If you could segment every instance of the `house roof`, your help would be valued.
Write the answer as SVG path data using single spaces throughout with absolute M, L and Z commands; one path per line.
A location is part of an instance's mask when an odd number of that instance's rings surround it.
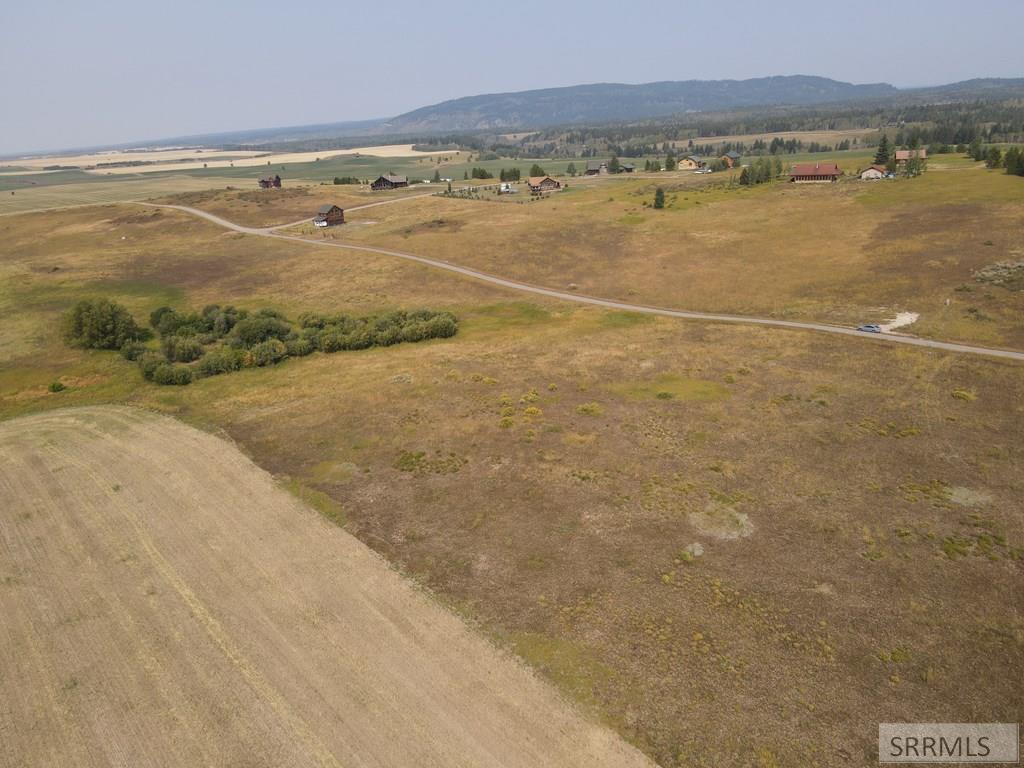
M 866 170 L 876 170 L 883 173 L 887 172 L 886 167 L 881 165 L 871 165 Z
M 739 153 L 733 150 L 731 150 L 724 155 L 724 156 L 734 160 L 740 158 L 741 156 Z
M 693 155 L 688 155 L 685 159 L 700 163 L 706 162 L 701 156 Z
M 624 169 L 627 168 L 634 169 L 637 167 L 633 164 L 628 163 L 624 164 L 621 164 L 620 167 Z
M 601 167 L 607 165 L 606 161 L 601 160 L 599 161 L 589 161 L 586 166 L 587 170 L 600 170 Z
M 548 175 L 544 175 L 546 176 L 530 177 L 528 178 L 528 182 L 529 186 L 536 186 L 540 184 L 546 180 L 557 181 Z
M 896 161 L 913 159 L 917 158 L 922 159 L 926 158 L 927 154 L 927 150 L 922 148 L 923 149 L 911 150 L 895 150 L 895 157 Z
M 837 176 L 842 173 L 835 162 L 821 162 L 819 163 L 799 163 L 794 165 L 791 171 L 791 175 L 798 176 Z
M 400 176 L 387 174 L 379 177 L 377 180 L 384 179 L 393 183 L 403 183 L 407 182 L 407 176 Z
M 338 207 L 334 204 L 324 204 L 319 207 L 318 213 L 322 214 L 326 214 L 330 212 L 334 209 Z

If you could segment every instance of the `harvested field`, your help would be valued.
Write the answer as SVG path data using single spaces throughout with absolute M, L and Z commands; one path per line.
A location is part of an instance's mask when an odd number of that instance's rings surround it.
M 535 766 L 650 765 L 646 759 L 607 730 L 585 721 L 555 692 L 465 627 L 456 617 L 413 588 L 365 546 L 275 486 L 271 478 L 221 439 L 143 411 L 112 406 L 56 411 L 6 422 L 0 428 L 0 494 L 6 500 L 0 516 L 0 603 L 5 627 L 0 639 L 0 677 L 6 690 L 0 716 L 4 766 L 183 765 Z

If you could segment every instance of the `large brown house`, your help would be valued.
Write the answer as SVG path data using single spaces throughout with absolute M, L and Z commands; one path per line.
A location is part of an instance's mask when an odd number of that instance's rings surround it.
M 799 183 L 836 182 L 842 172 L 834 162 L 823 162 L 819 163 L 797 163 L 792 168 L 789 181 Z
M 375 191 L 385 190 L 408 187 L 409 185 L 408 180 L 406 176 L 398 176 L 389 174 L 378 177 L 371 185 L 371 189 Z
M 260 178 L 258 182 L 260 187 L 264 189 L 273 188 L 281 188 L 281 177 L 278 175 L 267 175 Z
M 529 177 L 528 182 L 529 189 L 534 193 L 539 193 L 561 189 L 561 183 L 549 176 L 541 176 L 539 177 Z
M 317 215 L 313 219 L 313 224 L 318 227 L 325 227 L 337 225 L 344 223 L 344 211 L 338 206 L 334 204 L 325 204 L 319 208 Z

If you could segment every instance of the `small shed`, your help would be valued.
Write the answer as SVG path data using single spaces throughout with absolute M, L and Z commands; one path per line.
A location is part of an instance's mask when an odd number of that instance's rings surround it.
M 682 169 L 699 169 L 705 167 L 706 161 L 701 157 L 694 155 L 690 155 L 679 160 L 677 164 L 677 168 Z
M 319 208 L 318 212 L 313 219 L 313 224 L 318 227 L 325 227 L 339 225 L 344 223 L 344 210 L 335 204 L 325 204 Z
M 861 172 L 860 177 L 861 180 L 877 180 L 885 177 L 887 172 L 885 167 L 880 165 L 873 165 Z
M 609 173 L 607 163 L 604 161 L 589 161 L 583 174 L 587 176 L 606 174 Z
M 620 172 L 625 173 L 633 173 L 635 170 L 635 165 L 631 164 L 620 164 Z
M 376 191 L 385 190 L 408 187 L 409 183 L 406 176 L 399 176 L 388 174 L 379 176 L 371 185 L 371 190 Z
M 264 189 L 273 188 L 281 188 L 281 177 L 278 175 L 267 175 L 260 177 L 258 182 L 260 187 Z

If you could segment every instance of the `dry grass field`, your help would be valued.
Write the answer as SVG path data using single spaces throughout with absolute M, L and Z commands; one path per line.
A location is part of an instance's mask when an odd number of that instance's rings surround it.
M 250 183 L 240 189 L 234 190 L 213 189 L 191 194 L 175 194 L 154 199 L 155 202 L 183 205 L 200 209 L 245 226 L 273 226 L 292 223 L 305 218 L 312 218 L 322 204 L 336 204 L 344 209 L 431 192 L 431 186 L 416 185 L 401 190 L 374 192 L 362 185 L 300 185 L 268 190 L 254 189 Z
M 435 270 L 382 257 L 239 235 L 175 211 L 109 206 L 0 218 L 0 418 L 111 401 L 144 406 L 229 435 L 249 457 L 515 653 L 663 766 L 861 765 L 874 763 L 878 721 L 1018 722 L 1022 717 L 1024 517 L 1024 380 L 1017 364 L 781 330 L 672 321 L 533 300 Z M 331 238 L 398 247 L 538 283 L 649 303 L 849 321 L 877 318 L 901 308 L 922 312 L 920 333 L 1020 345 L 1020 294 L 972 283 L 970 268 L 1006 258 L 1021 246 L 1019 181 L 953 162 L 915 181 L 878 185 L 732 190 L 681 175 L 666 211 L 650 211 L 651 181 L 637 179 L 570 185 L 569 192 L 526 205 L 429 198 L 357 212 Z M 305 358 L 174 387 L 153 386 L 117 354 L 66 349 L 57 336 L 57 318 L 76 299 L 101 294 L 126 304 L 140 320 L 162 303 L 193 309 L 214 302 L 288 312 L 432 307 L 457 312 L 461 331 L 451 339 Z M 966 319 L 967 295 L 990 319 Z M 236 201 L 211 195 L 200 204 L 228 209 Z M 274 220 L 285 210 L 245 213 Z
M 0 636 L 0 672 L 5 694 L 0 716 L 4 766 L 98 766 L 103 765 L 388 766 L 648 766 L 648 761 L 608 730 L 583 720 L 557 693 L 394 572 L 380 557 L 285 492 L 230 444 L 168 418 L 125 408 L 84 408 L 37 415 L 0 424 L 0 492 L 7 501 L 0 516 L 5 556 L 0 567 L 0 604 L 6 629 Z
M 33 211 L 131 201 L 144 200 L 174 194 L 190 193 L 214 189 L 224 190 L 227 186 L 237 186 L 248 189 L 254 186 L 252 179 L 237 179 L 175 175 L 149 179 L 125 179 L 117 181 L 97 181 L 93 182 L 44 185 L 0 193 L 0 216 Z
M 778 183 L 754 188 L 732 187 L 718 176 L 668 175 L 658 178 L 570 181 L 568 190 L 541 201 L 507 204 L 471 200 L 427 198 L 399 206 L 354 212 L 349 220 L 358 225 L 314 236 L 399 249 L 550 287 L 576 286 L 580 293 L 668 307 L 830 322 L 848 325 L 886 320 L 902 310 L 921 314 L 921 320 L 909 330 L 922 336 L 1024 348 L 1024 293 L 974 282 L 973 272 L 996 262 L 1024 259 L 1024 194 L 1019 179 L 952 158 L 933 161 L 932 170 L 918 179 L 877 182 L 851 181 L 827 186 Z M 667 208 L 659 212 L 649 207 L 658 184 L 667 190 Z

